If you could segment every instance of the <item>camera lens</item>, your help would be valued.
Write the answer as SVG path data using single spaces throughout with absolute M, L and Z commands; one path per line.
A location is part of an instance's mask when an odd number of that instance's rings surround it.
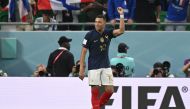
M 43 71 L 39 71 L 39 76 L 43 76 L 44 74 L 44 72 Z
M 156 75 L 160 72 L 159 71 L 158 69 L 154 69 L 153 72 L 154 75 Z

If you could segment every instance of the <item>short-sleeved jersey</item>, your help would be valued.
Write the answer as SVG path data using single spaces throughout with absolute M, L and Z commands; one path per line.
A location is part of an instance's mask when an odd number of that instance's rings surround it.
M 166 18 L 169 20 L 174 21 L 182 21 L 186 19 L 187 17 L 187 13 L 189 2 L 189 0 L 169 0 L 169 6 L 167 12 Z
M 109 68 L 110 66 L 109 58 L 108 54 L 109 50 L 109 46 L 112 38 L 116 38 L 115 37 L 113 34 L 113 30 L 103 30 L 105 31 L 101 34 L 95 30 L 91 30 L 93 31 L 88 32 L 85 37 L 83 41 L 83 47 L 87 48 L 89 50 L 88 65 L 88 70 L 98 69 L 103 68 Z
M 115 66 L 119 63 L 123 64 L 125 67 L 125 76 L 133 74 L 134 72 L 135 65 L 134 58 L 130 57 L 129 56 L 128 58 L 126 53 L 119 53 L 118 52 L 117 57 L 111 59 L 111 65 Z

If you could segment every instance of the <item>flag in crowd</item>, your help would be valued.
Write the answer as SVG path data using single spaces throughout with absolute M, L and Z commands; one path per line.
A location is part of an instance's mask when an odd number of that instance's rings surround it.
M 26 22 L 26 17 L 29 13 L 30 9 L 30 6 L 28 5 L 30 5 L 28 1 L 29 0 L 19 0 L 19 12 L 20 18 L 22 22 Z
M 19 15 L 22 22 L 26 22 L 26 17 L 28 14 L 30 10 L 30 5 L 28 1 L 29 0 L 19 0 L 18 3 L 18 5 Z M 17 4 L 17 0 L 9 0 L 8 9 L 9 7 L 8 11 L 9 9 L 9 18 L 11 22 L 16 22 L 16 15 L 17 11 L 16 13 L 17 8 L 16 10 Z
M 71 5 L 71 3 L 79 3 L 90 2 L 94 2 L 94 0 L 38 0 L 38 9 L 41 10 L 77 10 L 81 8 L 76 7 Z
M 94 2 L 96 0 L 67 0 L 67 3 L 81 3 L 90 2 Z
M 37 4 L 38 8 L 38 10 L 78 10 L 81 8 L 72 5 L 72 4 L 77 3 L 93 2 L 96 0 L 38 0 Z M 9 1 L 8 5 L 4 8 L 4 10 L 8 10 L 9 12 L 9 20 L 12 22 L 16 22 L 16 18 L 17 12 L 16 13 L 17 8 L 18 7 L 19 14 L 20 18 L 22 22 L 26 22 L 26 17 L 29 13 L 31 11 L 30 8 L 29 0 L 19 0 L 18 2 L 18 6 L 17 6 L 17 0 L 9 0 Z
M 9 18 L 11 22 L 16 22 L 16 10 L 15 12 L 16 8 L 16 0 L 9 0 Z

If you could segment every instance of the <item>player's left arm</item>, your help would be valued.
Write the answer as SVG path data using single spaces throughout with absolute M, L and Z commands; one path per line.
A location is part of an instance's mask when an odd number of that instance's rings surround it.
M 120 15 L 120 22 L 119 29 L 115 29 L 113 30 L 113 34 L 114 36 L 118 36 L 124 33 L 125 29 L 124 15 L 124 9 L 122 7 L 118 7 L 117 10 Z

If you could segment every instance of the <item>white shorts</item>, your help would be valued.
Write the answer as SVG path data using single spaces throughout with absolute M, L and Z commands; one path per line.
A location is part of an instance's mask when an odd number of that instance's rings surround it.
M 88 71 L 88 75 L 89 85 L 113 85 L 113 74 L 111 68 L 103 68 L 99 69 L 91 70 Z

